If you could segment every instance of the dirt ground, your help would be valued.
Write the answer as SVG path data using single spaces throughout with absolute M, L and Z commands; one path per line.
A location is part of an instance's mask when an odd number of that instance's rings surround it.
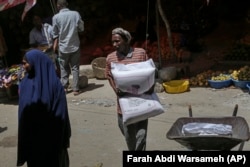
M 72 167 L 122 167 L 122 151 L 127 149 L 125 141 L 119 130 L 117 124 L 115 95 L 109 85 L 108 80 L 89 79 L 88 85 L 79 96 L 75 96 L 71 93 L 67 95 L 70 118 L 72 129 L 71 147 L 69 148 L 70 162 Z M 191 105 L 193 113 L 193 117 L 231 117 L 234 110 L 235 105 L 238 104 L 238 109 L 237 116 L 243 117 L 247 122 L 246 127 L 250 122 L 250 113 L 249 111 L 250 97 L 248 90 L 242 90 L 232 86 L 228 88 L 216 90 L 208 87 L 192 88 L 188 92 L 177 94 L 170 94 L 163 92 L 157 94 L 165 110 L 163 114 L 150 118 L 149 121 L 147 143 L 147 150 L 187 150 L 187 148 L 173 140 L 167 139 L 166 134 L 178 118 L 189 117 L 188 106 Z M 1 167 L 7 167 L 16 166 L 17 138 L 17 99 L 11 100 L 1 100 L 0 107 L 0 161 Z M 197 55 L 197 58 L 190 65 L 192 71 L 204 70 L 213 66 L 215 61 L 208 56 L 203 56 Z M 206 52 L 210 50 L 211 52 L 217 49 L 224 49 L 217 44 L 222 42 L 218 40 L 211 41 L 212 37 L 210 40 L 204 38 L 207 48 Z M 250 150 L 250 144 L 247 140 L 242 150 Z M 213 47 L 209 47 L 210 43 L 214 43 Z M 231 150 L 239 150 L 237 146 Z M 210 36 L 216 36 L 216 32 Z M 223 30 L 226 27 L 219 27 Z
M 115 96 L 111 89 L 107 80 L 102 80 L 90 79 L 88 87 L 84 89 L 82 94 L 76 97 L 72 93 L 67 95 L 70 118 L 72 126 L 72 131 L 71 146 L 69 150 L 71 167 L 95 167 L 99 166 L 108 167 L 117 167 L 122 166 L 122 151 L 127 149 L 124 139 L 119 130 L 117 124 L 115 100 Z M 173 124 L 178 118 L 189 116 L 188 105 L 192 105 L 193 117 L 231 117 L 233 113 L 235 105 L 238 104 L 239 106 L 237 115 L 243 117 L 248 122 L 247 127 L 250 122 L 250 115 L 249 111 L 250 95 L 245 91 L 231 87 L 226 89 L 216 90 L 209 88 L 191 88 L 189 92 L 178 94 L 168 94 L 164 92 L 157 94 L 165 110 L 165 113 L 149 119 L 147 146 L 147 150 L 187 150 L 187 148 L 178 143 L 174 140 L 170 140 L 165 136 Z M 15 166 L 16 161 L 17 125 L 17 99 L 0 104 L 1 109 L 0 126 L 0 161 L 1 167 L 6 167 Z M 243 150 L 250 150 L 250 143 L 246 141 Z M 233 150 L 236 150 L 240 147 L 236 146 Z

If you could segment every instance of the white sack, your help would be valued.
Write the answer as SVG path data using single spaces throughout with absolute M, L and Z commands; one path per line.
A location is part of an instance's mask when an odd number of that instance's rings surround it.
M 195 122 L 191 122 L 193 123 L 188 123 L 184 125 L 183 125 L 182 129 L 182 133 L 184 134 L 191 135 L 189 134 L 204 135 L 231 135 L 232 133 L 232 127 L 231 125 L 223 124 L 205 123 Z
M 123 92 L 127 92 L 133 94 L 142 94 L 150 89 L 153 85 L 155 81 L 155 71 L 156 69 L 154 63 L 151 58 L 149 60 L 142 62 L 140 62 L 128 64 L 111 63 L 111 72 L 114 78 L 114 82 L 115 82 L 117 88 L 118 88 Z
M 125 125 L 127 125 L 141 121 L 149 118 L 163 113 L 164 111 L 164 109 L 160 103 L 158 97 L 155 93 L 154 93 L 150 95 L 148 94 L 144 94 L 136 96 L 126 96 L 119 98 L 119 102 L 123 116 L 123 121 Z

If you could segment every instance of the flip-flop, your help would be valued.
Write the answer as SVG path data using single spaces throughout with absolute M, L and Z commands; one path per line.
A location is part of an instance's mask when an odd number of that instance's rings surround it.
M 82 93 L 81 91 L 75 91 L 74 90 L 73 95 L 76 96 Z

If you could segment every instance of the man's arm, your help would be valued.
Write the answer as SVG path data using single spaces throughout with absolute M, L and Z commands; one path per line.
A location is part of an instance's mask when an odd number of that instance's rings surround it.
M 78 17 L 77 28 L 79 35 L 82 35 L 84 31 L 84 22 L 81 17 L 79 13 L 78 12 Z
M 55 40 L 54 38 L 53 47 L 53 52 L 56 53 L 58 52 L 58 38 L 56 38 Z
M 52 30 L 51 34 L 53 38 L 53 52 L 56 53 L 57 53 L 58 49 L 58 44 L 59 40 L 58 42 L 59 35 L 59 31 L 58 28 L 56 24 L 56 17 L 55 15 L 52 19 Z

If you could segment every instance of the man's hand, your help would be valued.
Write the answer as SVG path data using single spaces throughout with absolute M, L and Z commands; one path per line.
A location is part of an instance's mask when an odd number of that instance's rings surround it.
M 53 47 L 51 46 L 52 47 L 48 47 L 44 49 L 44 52 L 52 52 L 53 51 Z
M 126 92 L 122 92 L 121 90 L 117 88 L 116 91 L 117 96 L 121 97 L 126 95 L 127 93 Z
M 154 90 L 155 84 L 146 92 L 144 93 L 146 94 L 150 94 L 154 93 Z

